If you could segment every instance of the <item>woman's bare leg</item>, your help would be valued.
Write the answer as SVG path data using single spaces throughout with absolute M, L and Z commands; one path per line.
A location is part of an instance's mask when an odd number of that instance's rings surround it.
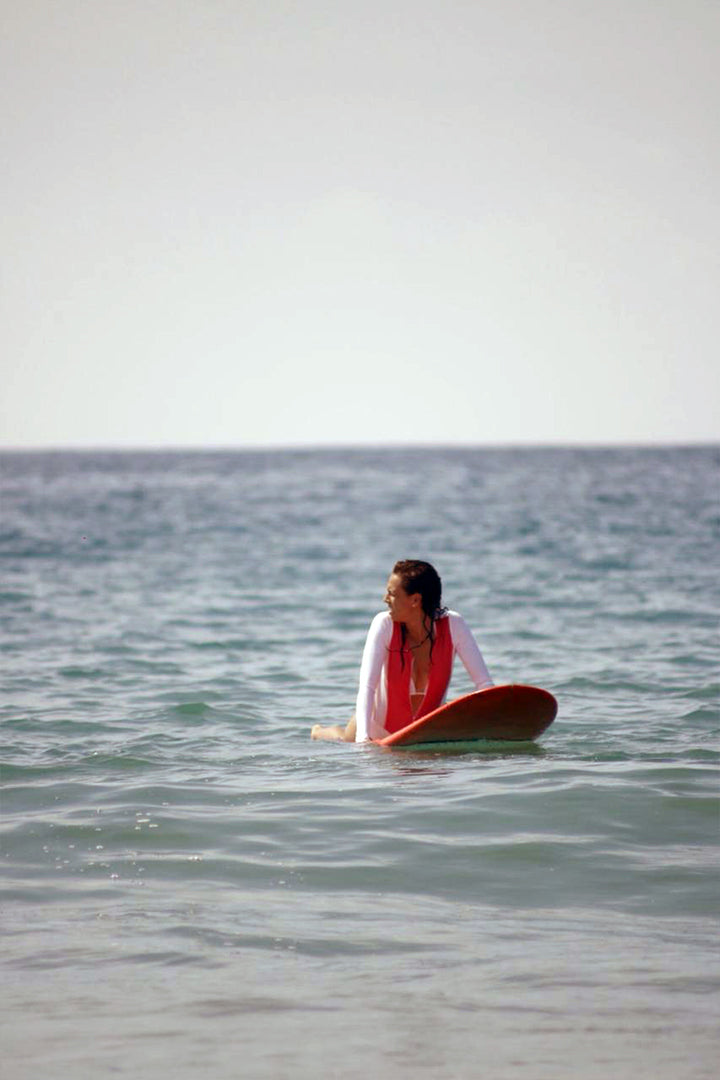
M 354 714 L 348 724 L 344 728 L 340 725 L 334 725 L 324 726 L 320 724 L 314 725 L 311 730 L 311 738 L 317 740 L 355 742 L 356 723 Z

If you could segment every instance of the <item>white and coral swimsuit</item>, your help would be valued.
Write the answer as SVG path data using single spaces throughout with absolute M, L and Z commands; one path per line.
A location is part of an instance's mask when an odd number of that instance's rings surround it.
M 389 612 L 379 613 L 372 621 L 363 651 L 356 708 L 356 742 L 363 742 L 379 738 L 438 708 L 444 701 L 450 680 L 455 653 L 459 656 L 476 688 L 480 690 L 493 685 L 484 660 L 470 630 L 462 616 L 452 610 L 435 622 L 431 662 L 427 687 L 420 707 L 413 713 L 410 696 L 415 690 L 412 680 L 412 651 L 409 646 L 402 647 L 401 623 L 393 623 Z

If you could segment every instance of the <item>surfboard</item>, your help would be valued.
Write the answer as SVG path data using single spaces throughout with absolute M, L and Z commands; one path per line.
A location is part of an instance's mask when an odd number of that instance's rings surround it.
M 397 731 L 377 741 L 379 745 L 386 747 L 404 747 L 434 743 L 447 743 L 486 740 L 505 742 L 533 741 L 548 728 L 557 715 L 557 701 L 549 691 L 534 687 L 513 684 L 493 687 L 472 693 L 448 703 Z

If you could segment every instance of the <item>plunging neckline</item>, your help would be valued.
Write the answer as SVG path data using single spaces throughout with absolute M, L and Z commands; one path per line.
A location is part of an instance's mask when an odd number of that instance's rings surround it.
M 425 689 L 421 691 L 416 690 L 413 676 L 411 671 L 409 690 L 409 698 L 412 718 L 415 719 L 423 707 L 429 686 L 429 677 Z M 416 708 L 414 701 L 415 697 L 420 699 Z
M 415 683 L 414 670 L 415 658 L 411 653 L 410 662 L 410 677 L 408 691 L 412 718 L 415 719 L 422 710 L 428 691 L 430 683 L 430 671 L 428 667 L 426 684 L 424 690 L 418 690 Z M 414 698 L 420 698 L 416 707 L 415 705 Z M 427 638 L 418 644 L 422 645 Z

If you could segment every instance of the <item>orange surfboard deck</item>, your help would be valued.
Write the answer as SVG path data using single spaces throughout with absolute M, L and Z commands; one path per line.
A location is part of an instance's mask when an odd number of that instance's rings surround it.
M 550 726 L 557 714 L 557 701 L 551 693 L 539 688 L 515 684 L 492 687 L 472 693 L 448 703 L 401 729 L 377 741 L 380 746 L 394 747 L 436 743 L 464 742 L 477 740 L 532 741 Z

